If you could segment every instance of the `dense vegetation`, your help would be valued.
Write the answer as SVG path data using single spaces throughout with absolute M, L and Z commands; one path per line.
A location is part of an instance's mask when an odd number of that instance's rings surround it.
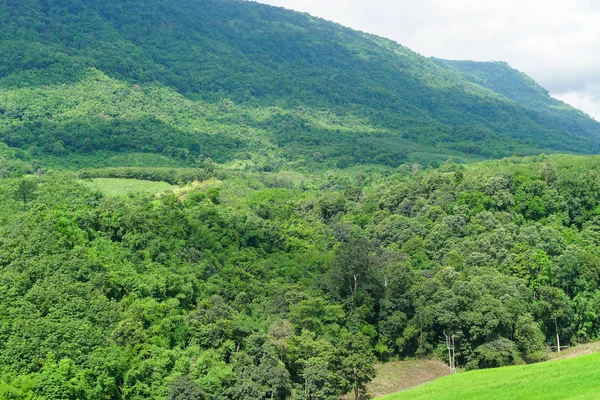
M 445 358 L 444 332 L 455 336 L 457 365 L 468 370 L 543 360 L 545 344 L 555 344 L 557 333 L 562 344 L 588 341 L 600 337 L 600 240 L 600 182 L 598 157 L 555 156 L 504 160 L 466 166 L 448 162 L 435 170 L 403 165 L 393 172 L 331 173 L 318 174 L 233 172 L 206 166 L 207 180 L 160 195 L 105 196 L 75 174 L 38 170 L 18 160 L 14 150 L 3 148 L 0 199 L 0 394 L 1 398 L 104 399 L 332 399 L 354 389 L 359 395 L 372 376 L 374 361 L 433 354 Z
M 446 377 L 436 382 L 422 386 L 416 389 L 380 398 L 382 400 L 449 400 L 458 398 L 466 400 L 477 400 L 485 398 L 491 400 L 534 399 L 546 400 L 573 399 L 595 399 L 600 388 L 598 383 L 596 370 L 600 367 L 600 353 L 576 358 L 532 365 L 502 368 L 493 370 L 477 371 Z
M 543 360 L 545 344 L 584 342 L 600 337 L 600 158 L 568 156 L 519 157 L 465 166 L 461 162 L 521 153 L 598 151 L 599 123 L 554 99 L 527 77 L 500 63 L 481 64 L 426 59 L 395 43 L 301 14 L 246 1 L 208 0 L 9 0 L 0 2 L 0 236 L 0 399 L 333 399 L 352 391 L 357 399 L 373 377 L 375 362 L 418 356 L 446 357 L 445 334 L 455 337 L 457 365 L 470 370 Z
M 307 15 L 245 1 L 207 0 L 148 1 L 130 0 L 29 0 L 0 2 L 0 129 L 0 140 L 23 151 L 20 157 L 61 166 L 195 166 L 206 158 L 255 170 L 267 171 L 293 167 L 308 170 L 364 164 L 378 164 L 394 167 L 407 162 L 437 165 L 450 156 L 469 160 L 545 151 L 597 152 L 600 123 L 555 100 L 528 78 L 502 64 L 454 64 L 427 59 L 391 41 L 351 30 Z

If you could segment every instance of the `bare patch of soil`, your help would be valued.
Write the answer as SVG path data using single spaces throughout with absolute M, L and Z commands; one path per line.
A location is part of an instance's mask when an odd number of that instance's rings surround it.
M 555 360 L 566 359 L 586 355 L 595 353 L 600 351 L 600 342 L 594 342 L 592 343 L 582 344 L 571 347 L 563 350 L 559 353 L 557 352 L 553 352 L 548 354 L 548 360 Z
M 437 360 L 418 359 L 412 360 L 392 362 L 376 365 L 377 376 L 368 386 L 368 395 L 372 398 L 378 397 L 398 392 L 404 390 L 435 380 L 451 373 L 450 368 L 442 362 Z M 347 395 L 341 399 L 353 399 L 353 395 Z

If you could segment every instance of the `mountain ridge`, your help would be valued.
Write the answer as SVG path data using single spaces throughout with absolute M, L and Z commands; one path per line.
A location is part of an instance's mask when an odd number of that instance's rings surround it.
M 440 65 L 445 65 L 457 70 L 463 77 L 469 81 L 488 88 L 530 109 L 539 111 L 566 129 L 584 134 L 586 129 L 593 129 L 595 120 L 584 112 L 569 105 L 551 96 L 549 92 L 526 74 L 513 68 L 507 62 L 478 62 L 466 60 L 443 60 L 433 58 L 434 62 Z M 579 125 L 570 124 L 563 118 L 562 120 L 552 113 L 553 110 L 559 110 L 566 114 L 585 116 L 586 119 L 578 120 Z M 512 86 L 507 86 L 507 83 L 512 83 Z
M 171 140 L 149 148 L 140 145 L 124 147 L 125 152 L 157 153 L 172 158 L 172 153 L 190 153 L 177 159 L 183 166 L 222 153 L 221 162 L 248 160 L 250 167 L 260 169 L 344 167 L 359 164 L 379 164 L 395 167 L 406 162 L 438 163 L 450 157 L 466 160 L 493 158 L 519 153 L 564 152 L 591 153 L 599 150 L 600 124 L 564 105 L 549 102 L 547 93 L 536 91 L 537 109 L 504 95 L 480 70 L 479 77 L 454 63 L 428 59 L 391 40 L 360 32 L 305 14 L 252 2 L 212 0 L 182 0 L 174 2 L 125 0 L 110 3 L 74 0 L 32 1 L 0 3 L 0 22 L 7 27 L 0 35 L 0 50 L 10 55 L 0 62 L 0 92 L 18 105 L 0 99 L 0 140 L 30 152 L 35 157 L 49 160 L 56 155 L 83 159 L 96 152 L 120 152 L 104 143 L 112 137 L 127 137 L 127 132 L 106 124 L 103 116 L 95 116 L 74 135 L 64 133 L 64 127 L 53 122 L 60 109 L 54 104 L 48 105 L 36 116 L 36 123 L 45 124 L 43 140 L 38 140 L 39 129 L 18 116 L 29 106 L 24 88 L 63 88 L 83 82 L 93 69 L 131 87 L 165 87 L 201 108 L 218 106 L 213 117 L 229 127 L 207 141 L 206 121 L 190 130 L 190 123 L 172 124 L 168 127 L 191 138 L 183 145 Z M 129 116 L 129 121 L 139 117 L 151 137 L 161 137 L 165 127 L 150 122 L 142 115 Z M 96 104 L 102 88 L 90 88 L 79 104 Z M 324 110 L 342 123 L 343 132 L 320 117 Z M 520 89 L 524 81 L 511 79 L 506 83 Z M 255 130 L 254 139 L 239 132 Z M 110 118 L 123 119 L 128 109 Z M 180 104 L 179 113 L 185 116 L 187 106 Z M 107 138 L 101 144 L 95 139 L 100 136 Z M 248 118 L 248 114 L 260 114 L 260 118 Z M 265 155 L 264 146 L 274 149 Z M 53 91 L 58 99 L 65 94 Z M 232 150 L 228 142 L 238 143 Z M 365 133 L 377 132 L 377 138 Z

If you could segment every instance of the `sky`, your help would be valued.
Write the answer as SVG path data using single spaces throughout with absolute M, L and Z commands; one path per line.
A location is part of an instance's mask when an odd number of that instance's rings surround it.
M 554 96 L 582 110 L 600 121 L 600 1 L 596 0 L 259 0 L 260 2 L 305 12 L 359 30 L 389 38 L 423 55 L 455 60 L 506 61 L 513 67 L 529 75 L 544 87 Z

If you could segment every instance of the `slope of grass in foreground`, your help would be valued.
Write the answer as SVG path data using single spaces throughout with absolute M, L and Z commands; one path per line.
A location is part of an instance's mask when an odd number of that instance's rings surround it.
M 445 377 L 426 385 L 382 398 L 387 400 L 422 399 L 434 400 L 445 399 L 485 399 L 490 400 L 511 399 L 597 399 L 600 391 L 600 353 L 564 360 L 528 365 L 476 371 Z

